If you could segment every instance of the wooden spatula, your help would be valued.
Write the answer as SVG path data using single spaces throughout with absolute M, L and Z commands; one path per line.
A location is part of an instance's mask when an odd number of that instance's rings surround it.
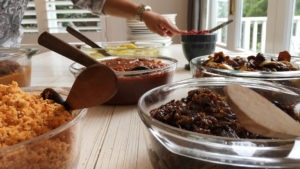
M 292 118 L 261 95 L 250 89 L 237 84 L 232 84 L 225 87 L 224 91 L 227 96 L 229 100 L 229 103 L 234 113 L 236 113 L 237 117 L 242 125 L 248 130 L 254 133 L 259 134 L 263 136 L 275 138 L 292 138 L 300 136 L 300 125 L 297 121 Z

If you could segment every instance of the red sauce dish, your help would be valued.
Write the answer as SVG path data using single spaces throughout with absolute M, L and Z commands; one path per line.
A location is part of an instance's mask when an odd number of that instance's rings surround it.
M 172 81 L 175 69 L 177 64 L 177 60 L 169 57 L 160 56 L 154 57 L 131 57 L 133 56 L 123 57 L 125 56 L 119 57 L 114 56 L 110 57 L 105 57 L 97 60 L 102 63 L 107 65 L 115 71 L 117 75 L 118 79 L 118 91 L 116 95 L 104 104 L 115 105 L 113 104 L 121 105 L 125 105 L 136 104 L 142 94 L 149 90 L 158 86 L 166 84 Z M 70 70 L 76 77 L 84 67 L 81 64 L 74 63 L 70 66 Z
M 199 30 L 201 31 L 195 30 L 191 30 L 189 31 L 184 35 L 207 35 L 212 33 L 208 30 Z

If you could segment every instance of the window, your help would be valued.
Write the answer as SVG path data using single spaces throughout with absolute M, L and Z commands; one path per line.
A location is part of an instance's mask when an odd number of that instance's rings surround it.
M 294 55 L 298 53 L 300 48 L 297 44 L 300 38 L 299 9 L 300 0 L 270 0 L 272 1 L 264 0 L 211 0 L 209 4 L 210 5 L 211 13 L 216 13 L 210 16 L 209 20 L 212 27 L 229 19 L 234 19 L 234 22 L 221 30 L 218 31 L 218 44 L 223 45 L 232 50 L 249 50 L 259 52 L 277 53 L 282 50 L 289 50 Z
M 290 50 L 293 51 L 296 56 L 300 56 L 300 0 L 296 0 L 295 3 L 295 9 L 292 28 L 291 34 L 291 39 Z
M 98 40 L 102 37 L 98 34 L 101 32 L 101 24 L 100 17 L 95 15 L 91 14 L 91 12 L 86 10 L 80 9 L 74 6 L 71 0 L 29 0 L 29 2 L 22 21 L 23 31 L 24 33 L 23 42 L 28 43 L 35 43 L 37 38 L 38 34 L 45 31 L 56 34 L 56 36 L 63 38 L 67 41 L 70 41 L 66 33 L 65 26 L 70 26 L 74 27 L 80 31 L 85 32 L 87 36 L 92 36 L 94 40 Z
M 214 24 L 218 25 L 228 20 L 229 2 L 229 0 L 219 0 L 215 2 L 216 8 L 216 17 L 217 15 L 216 23 Z M 224 27 L 217 32 L 218 34 L 217 42 L 220 44 L 226 45 L 227 41 L 227 27 Z

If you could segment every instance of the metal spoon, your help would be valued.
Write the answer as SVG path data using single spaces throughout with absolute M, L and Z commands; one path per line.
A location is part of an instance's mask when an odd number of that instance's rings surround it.
M 254 133 L 259 134 L 263 136 L 275 138 L 294 138 L 300 136 L 300 125 L 299 123 L 273 104 L 268 100 L 254 91 L 248 88 L 236 84 L 232 84 L 225 87 L 224 91 L 227 96 L 229 100 L 230 105 L 233 111 L 237 116 L 242 126 L 243 126 L 248 130 Z
M 66 30 L 71 34 L 83 42 L 84 42 L 93 48 L 97 48 L 101 50 L 98 50 L 98 52 L 105 56 L 111 56 L 111 55 L 94 42 L 90 39 L 78 31 L 69 26 L 67 26 Z
M 213 28 L 208 30 L 209 33 L 211 33 L 219 29 L 224 27 L 225 26 L 231 23 L 232 22 L 233 22 L 232 18 L 231 20 L 228 20 L 228 21 L 221 24 Z

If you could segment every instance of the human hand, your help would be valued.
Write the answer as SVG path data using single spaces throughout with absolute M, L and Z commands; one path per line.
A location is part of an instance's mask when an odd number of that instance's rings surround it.
M 144 22 L 148 28 L 149 30 L 162 36 L 168 36 L 172 37 L 176 35 L 183 34 L 187 33 L 187 31 L 180 30 L 177 26 L 172 23 L 171 21 L 159 14 L 151 11 L 145 11 L 141 16 Z

